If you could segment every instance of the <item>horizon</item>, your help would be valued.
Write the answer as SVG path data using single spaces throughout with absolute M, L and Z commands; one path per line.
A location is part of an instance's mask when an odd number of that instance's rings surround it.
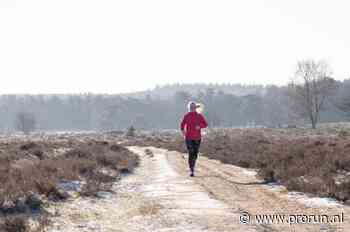
M 0 91 L 0 96 L 9 95 L 34 95 L 32 96 L 39 95 L 78 95 L 82 94 L 105 95 L 124 95 L 141 93 L 145 93 L 155 91 L 159 88 L 173 87 L 179 84 L 180 85 L 197 85 L 216 86 L 214 85 L 222 86 L 229 85 L 233 86 L 238 85 L 245 87 L 260 87 L 265 88 L 271 86 L 275 86 L 280 87 L 287 86 L 288 83 L 284 84 L 274 84 L 264 83 L 266 84 L 260 83 L 233 83 L 235 82 L 229 83 L 219 83 L 211 82 L 207 83 L 199 82 L 193 82 L 189 83 L 173 83 L 157 84 L 154 86 L 148 89 L 143 89 L 130 92 L 93 92 L 89 91 L 75 92 L 56 92 L 50 93 L 46 92 L 32 93 L 24 93 L 26 92 L 19 93 L 13 92 L 15 93 L 1 93 Z M 350 78 L 345 78 L 341 80 L 336 79 L 334 80 L 342 82 L 346 80 L 350 80 Z
M 228 85 L 234 86 L 236 85 L 240 85 L 244 87 L 255 87 L 255 86 L 264 88 L 270 86 L 275 86 L 282 87 L 287 85 L 265 84 L 260 84 L 258 83 L 254 84 L 234 83 L 213 83 L 193 82 L 191 83 L 175 83 L 157 84 L 151 88 L 147 89 L 139 90 L 131 92 L 109 92 L 111 93 L 105 92 L 64 92 L 44 93 L 46 92 L 38 93 L 1 93 L 0 91 L 0 96 L 7 95 L 34 95 L 32 96 L 39 95 L 78 95 L 83 94 L 104 95 L 124 95 L 142 93 L 151 92 L 157 90 L 157 88 L 173 87 L 177 85 L 177 84 L 184 85 L 205 85 L 209 87 L 210 86 L 217 85 L 221 86 Z M 348 79 L 343 79 L 345 80 L 337 80 L 339 81 L 343 81 Z

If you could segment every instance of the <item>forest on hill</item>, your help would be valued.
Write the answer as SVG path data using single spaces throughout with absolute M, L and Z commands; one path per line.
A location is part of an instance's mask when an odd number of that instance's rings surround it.
M 16 129 L 16 119 L 20 113 L 31 114 L 35 122 L 35 128 L 40 131 L 55 130 L 116 130 L 123 129 L 133 126 L 137 129 L 173 129 L 177 128 L 182 115 L 186 110 L 187 101 L 193 100 L 205 104 L 205 113 L 211 127 L 233 127 L 256 126 L 278 127 L 285 125 L 304 125 L 309 122 L 307 118 L 297 113 L 290 103 L 290 97 L 288 93 L 288 86 L 229 85 L 199 84 L 176 84 L 156 88 L 142 93 L 120 94 L 92 94 L 88 93 L 80 94 L 15 95 L 0 95 L 0 129 L 4 132 L 10 132 Z M 346 106 L 350 99 L 350 80 L 336 81 L 337 90 L 325 103 L 320 113 L 320 122 L 336 122 L 348 120 L 348 115 L 341 106 Z

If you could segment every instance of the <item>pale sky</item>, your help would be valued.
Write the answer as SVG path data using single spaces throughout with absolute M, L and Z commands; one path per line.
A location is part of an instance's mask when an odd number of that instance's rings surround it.
M 349 0 L 232 0 L 228 1 L 184 0 L 168 1 L 136 0 L 16 0 L 0 0 L 0 93 L 73 93 L 82 92 L 105 93 L 116 93 L 150 89 L 157 85 L 180 82 L 189 83 L 199 82 L 216 83 L 271 84 L 285 84 L 293 76 L 295 65 L 298 60 L 311 58 L 326 60 L 332 67 L 336 79 L 350 78 L 350 59 Z

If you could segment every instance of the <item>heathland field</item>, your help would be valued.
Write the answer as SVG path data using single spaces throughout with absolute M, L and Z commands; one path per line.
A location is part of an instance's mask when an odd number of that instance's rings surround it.
M 257 170 L 259 176 L 267 183 L 277 183 L 285 185 L 290 190 L 311 193 L 324 197 L 331 197 L 345 202 L 350 200 L 350 134 L 348 129 L 334 125 L 328 125 L 316 130 L 300 129 L 216 129 L 208 131 L 202 142 L 201 152 L 203 156 L 221 161 L 222 163 L 236 165 L 245 168 L 252 168 Z M 182 152 L 186 151 L 182 138 L 178 135 L 166 134 L 168 135 L 155 135 L 140 139 L 135 143 L 139 145 L 154 146 Z
M 182 231 L 288 231 L 292 228 L 296 231 L 317 231 L 323 228 L 327 231 L 347 231 L 343 228 L 350 228 L 347 221 L 333 223 L 329 222 L 315 223 L 262 223 L 251 220 L 247 225 L 239 221 L 243 212 L 252 215 L 268 214 L 299 215 L 346 215 L 350 210 L 350 137 L 346 127 L 331 125 L 317 130 L 301 129 L 212 129 L 204 132 L 196 178 L 188 178 L 187 157 L 182 137 L 176 131 L 158 132 L 140 132 L 125 134 L 118 131 L 106 133 L 86 133 L 36 134 L 28 136 L 13 135 L 0 138 L 0 170 L 1 174 L 0 201 L 0 231 Z

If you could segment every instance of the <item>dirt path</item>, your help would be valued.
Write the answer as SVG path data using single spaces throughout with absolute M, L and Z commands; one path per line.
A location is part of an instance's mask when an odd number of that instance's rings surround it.
M 149 148 L 152 152 L 151 158 L 152 168 L 149 173 L 151 181 L 141 189 L 145 196 L 158 202 L 162 207 L 164 211 L 161 213 L 174 220 L 187 226 L 180 228 L 175 227 L 170 231 L 248 231 L 258 231 L 255 226 L 247 226 L 239 224 L 237 220 L 239 216 L 239 212 L 234 211 L 225 203 L 211 197 L 203 187 L 187 176 L 181 175 L 172 168 L 167 159 L 167 151 L 161 149 Z M 137 148 L 133 148 L 132 151 L 141 155 L 144 153 L 144 149 Z
M 50 211 L 57 215 L 52 219 L 55 223 L 48 231 L 52 232 L 65 231 L 69 232 L 82 231 L 144 231 L 166 232 L 185 231 L 243 231 L 247 232 L 254 231 L 349 231 L 340 227 L 325 225 L 265 225 L 253 223 L 247 225 L 239 223 L 239 218 L 243 211 L 253 215 L 258 214 L 281 213 L 285 214 L 300 213 L 306 214 L 313 213 L 338 213 L 343 211 L 347 216 L 350 208 L 339 205 L 325 206 L 311 206 L 296 199 L 292 199 L 283 188 L 271 188 L 267 186 L 257 184 L 259 181 L 251 171 L 211 160 L 201 157 L 196 178 L 188 178 L 185 155 L 156 148 L 147 148 L 152 152 L 145 152 L 146 148 L 130 147 L 132 151 L 140 155 L 141 164 L 133 174 L 124 177 L 114 187 L 115 193 L 101 193 L 101 199 L 85 198 L 78 198 L 66 203 L 61 203 L 50 207 Z M 350 224 L 346 223 L 343 228 L 350 228 Z
M 338 215 L 343 212 L 345 216 L 345 222 L 341 224 L 305 224 L 291 225 L 289 224 L 259 225 L 265 228 L 265 231 L 294 231 L 298 232 L 306 231 L 310 232 L 321 231 L 350 231 L 350 224 L 346 217 L 350 214 L 350 207 L 332 201 L 319 198 L 310 198 L 303 194 L 290 193 L 282 186 L 271 186 L 263 184 L 261 180 L 257 178 L 254 171 L 230 165 L 225 165 L 218 161 L 208 159 L 205 157 L 200 157 L 197 168 L 197 177 L 193 180 L 203 187 L 215 198 L 228 204 L 233 211 L 242 211 L 247 212 L 251 215 L 272 214 L 295 215 Z M 167 157 L 168 161 L 177 171 L 183 175 L 188 175 L 186 162 L 187 156 L 177 152 L 167 152 Z
M 244 226 L 232 221 L 238 217 L 226 204 L 210 197 L 203 188 L 192 180 L 175 172 L 166 159 L 166 150 L 153 149 L 153 155 L 147 155 L 144 148 L 130 147 L 132 151 L 140 155 L 141 164 L 133 174 L 123 177 L 121 181 L 116 183 L 113 189 L 116 193 L 101 193 L 101 199 L 89 198 L 77 198 L 70 201 L 49 206 L 48 210 L 56 216 L 52 218 L 53 224 L 47 231 L 52 232 L 72 232 L 85 231 L 104 232 L 137 231 L 148 232 L 207 231 L 258 231 L 252 226 Z

